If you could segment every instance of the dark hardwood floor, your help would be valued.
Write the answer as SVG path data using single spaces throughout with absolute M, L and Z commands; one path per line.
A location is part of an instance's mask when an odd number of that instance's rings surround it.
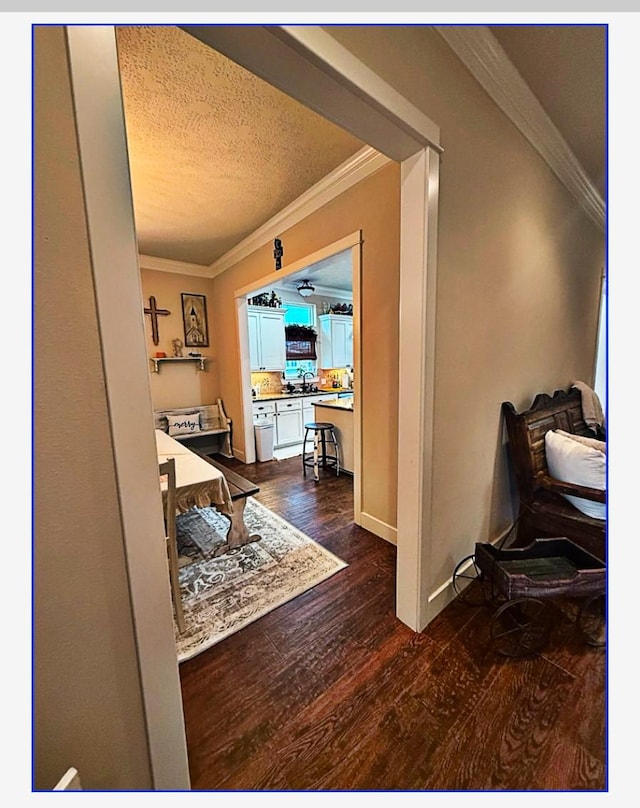
M 256 498 L 350 564 L 345 570 L 180 666 L 192 788 L 196 790 L 300 791 L 365 790 L 606 790 L 605 651 L 587 646 L 577 635 L 574 623 L 560 611 L 549 643 L 539 656 L 511 660 L 496 654 L 490 647 L 488 628 L 492 610 L 454 601 L 422 633 L 416 634 L 395 618 L 395 547 L 353 524 L 352 478 L 325 473 L 318 485 L 302 474 L 300 458 L 246 465 L 216 457 L 261 487 Z

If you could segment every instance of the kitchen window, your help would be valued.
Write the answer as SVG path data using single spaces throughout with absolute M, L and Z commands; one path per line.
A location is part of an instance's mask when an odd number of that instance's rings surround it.
M 298 303 L 291 303 L 284 300 L 283 307 L 286 311 L 284 320 L 285 326 L 285 334 L 287 325 L 300 325 L 316 328 L 316 306 L 312 304 Z M 317 360 L 309 357 L 303 358 L 288 359 L 285 364 L 285 379 L 298 379 L 301 373 L 306 372 L 312 372 L 315 376 L 317 373 Z M 315 354 L 315 339 L 309 349 Z

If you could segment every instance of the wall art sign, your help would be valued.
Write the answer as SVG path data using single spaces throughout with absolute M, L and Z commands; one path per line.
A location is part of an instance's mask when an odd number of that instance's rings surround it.
M 188 293 L 181 293 L 185 341 L 185 347 L 209 347 L 209 342 L 208 327 L 206 305 L 206 297 L 203 295 Z

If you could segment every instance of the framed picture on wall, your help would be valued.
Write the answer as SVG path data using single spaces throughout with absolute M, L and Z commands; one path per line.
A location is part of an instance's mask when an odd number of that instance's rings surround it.
M 186 347 L 195 347 L 197 348 L 209 346 L 209 338 L 206 305 L 206 297 L 203 295 L 188 293 L 181 293 L 184 330 Z

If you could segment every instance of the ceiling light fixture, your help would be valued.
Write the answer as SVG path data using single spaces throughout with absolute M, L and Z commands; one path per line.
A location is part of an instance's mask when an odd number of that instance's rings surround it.
M 300 295 L 304 297 L 307 297 L 311 295 L 315 292 L 315 287 L 310 284 L 308 280 L 304 280 L 298 285 L 297 290 Z

